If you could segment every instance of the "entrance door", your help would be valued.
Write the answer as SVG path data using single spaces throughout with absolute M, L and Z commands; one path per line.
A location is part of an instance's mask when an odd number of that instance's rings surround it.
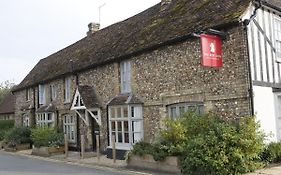
M 96 140 L 96 136 L 98 135 L 99 137 L 100 133 L 100 128 L 98 124 L 94 118 L 92 116 L 91 119 L 92 133 L 93 147 L 93 151 L 96 151 L 97 150 L 96 143 L 97 145 Z M 95 110 L 91 112 L 96 116 L 98 116 L 98 112 L 99 111 Z

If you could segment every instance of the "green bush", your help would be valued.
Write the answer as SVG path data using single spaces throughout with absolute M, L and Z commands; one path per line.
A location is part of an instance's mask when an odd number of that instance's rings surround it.
M 260 155 L 264 148 L 264 134 L 259 131 L 259 124 L 255 122 L 255 117 L 246 117 L 242 118 L 238 121 L 225 121 L 218 117 L 211 114 L 200 116 L 194 113 L 186 113 L 175 120 L 166 119 L 165 123 L 166 125 L 165 129 L 160 132 L 161 137 L 157 142 L 152 144 L 141 142 L 136 144 L 130 154 L 135 154 L 139 155 L 152 154 L 155 160 L 162 160 L 167 156 L 179 156 L 181 159 L 181 166 L 183 174 L 209 174 L 214 175 L 237 174 L 241 174 L 253 171 L 263 165 Z
M 5 135 L 8 131 L 9 130 L 14 127 L 14 120 L 0 120 L 0 141 L 4 140 Z
M 64 134 L 62 133 L 57 133 L 56 129 L 44 127 L 39 127 L 32 130 L 31 137 L 35 147 L 39 147 L 44 146 L 50 147 L 63 146 L 64 144 Z
M 13 128 L 14 126 L 15 121 L 13 120 L 0 120 L 0 130 L 7 130 Z
M 255 117 L 246 117 L 242 118 L 237 122 L 225 121 L 215 116 L 209 114 L 202 117 L 198 117 L 195 115 L 190 115 L 186 114 L 182 117 L 185 117 L 184 124 L 187 129 L 187 141 L 184 149 L 182 161 L 181 163 L 183 172 L 186 174 L 214 174 L 218 175 L 233 174 L 241 174 L 253 171 L 263 165 L 259 155 L 262 151 L 264 147 L 263 140 L 264 142 L 264 134 L 258 130 L 259 126 L 255 121 Z
M 269 144 L 268 143 L 267 147 L 266 147 L 261 155 L 262 160 L 267 163 L 277 163 L 281 162 L 281 142 L 273 142 Z
M 15 127 L 17 128 L 13 128 L 5 133 L 4 138 L 4 139 L 7 143 L 18 144 L 23 144 L 32 143 L 31 138 L 30 139 L 31 132 L 29 128 L 25 127 Z

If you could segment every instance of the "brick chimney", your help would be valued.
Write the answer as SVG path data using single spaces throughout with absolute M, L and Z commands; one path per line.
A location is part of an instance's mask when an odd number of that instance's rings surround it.
M 172 0 L 161 0 L 161 7 L 160 11 L 164 11 L 169 7 L 172 2 Z
M 93 23 L 89 23 L 88 25 L 89 31 L 88 29 L 87 36 L 88 36 L 93 33 L 94 33 L 100 29 L 100 24 L 98 23 L 91 22 Z

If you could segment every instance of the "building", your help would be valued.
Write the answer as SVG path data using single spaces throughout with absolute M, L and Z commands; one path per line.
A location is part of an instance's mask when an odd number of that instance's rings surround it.
M 13 91 L 16 96 L 16 124 L 20 125 L 28 120 L 30 125 L 38 125 L 59 126 L 63 132 L 68 134 L 71 147 L 80 149 L 80 135 L 86 135 L 86 146 L 88 151 L 95 151 L 95 136 L 99 135 L 102 150 L 111 158 L 112 136 L 115 136 L 118 157 L 122 158 L 125 152 L 132 148 L 133 144 L 141 140 L 152 142 L 159 130 L 163 125 L 163 119 L 169 117 L 173 118 L 190 109 L 202 114 L 211 111 L 229 120 L 236 120 L 243 116 L 253 115 L 256 111 L 264 130 L 269 131 L 266 126 L 270 125 L 270 131 L 278 135 L 279 131 L 274 122 L 279 117 L 275 111 L 265 116 L 262 111 L 269 109 L 259 100 L 264 92 L 277 93 L 280 85 L 280 72 L 274 70 L 274 83 L 262 80 L 254 79 L 256 72 L 254 60 L 259 59 L 254 53 L 264 53 L 261 46 L 254 49 L 250 43 L 260 43 L 263 47 L 262 30 L 255 26 L 255 20 L 259 17 L 258 24 L 264 18 L 270 18 L 259 14 L 267 13 L 273 18 L 279 20 L 281 12 L 280 7 L 280 2 L 276 0 L 261 1 L 241 0 L 234 1 L 218 0 L 162 0 L 160 3 L 126 20 L 100 30 L 98 24 L 91 23 L 86 37 L 67 47 L 41 60 L 37 64 L 25 78 Z M 223 61 L 223 66 L 218 68 L 202 66 L 201 61 L 201 45 L 198 36 L 203 33 L 214 35 L 222 39 Z M 280 43 L 274 37 L 279 35 L 280 25 L 274 25 L 272 20 L 272 34 L 269 38 L 273 47 L 267 47 L 268 52 L 274 48 L 278 48 Z M 267 63 L 268 67 L 279 67 L 278 56 L 279 49 L 270 57 L 264 57 L 273 61 Z M 272 97 L 265 102 L 275 109 L 278 105 Z M 261 38 L 252 35 L 252 30 L 256 31 Z M 265 89 L 258 93 L 259 88 Z M 270 124 L 265 118 L 270 119 Z M 216 49 L 212 47 L 211 52 Z
M 12 94 L 10 93 L 5 96 L 3 101 L 0 105 L 0 120 L 14 120 L 15 118 L 15 103 L 16 97 Z

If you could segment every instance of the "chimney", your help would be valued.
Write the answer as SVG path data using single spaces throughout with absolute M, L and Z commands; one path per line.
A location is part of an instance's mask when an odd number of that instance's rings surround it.
M 93 22 L 88 24 L 89 31 L 87 32 L 87 36 L 88 36 L 93 33 L 94 33 L 100 29 L 100 24 L 99 23 L 95 23 Z
M 169 7 L 172 2 L 172 0 L 161 0 L 161 7 L 160 11 L 164 11 L 169 8 Z

